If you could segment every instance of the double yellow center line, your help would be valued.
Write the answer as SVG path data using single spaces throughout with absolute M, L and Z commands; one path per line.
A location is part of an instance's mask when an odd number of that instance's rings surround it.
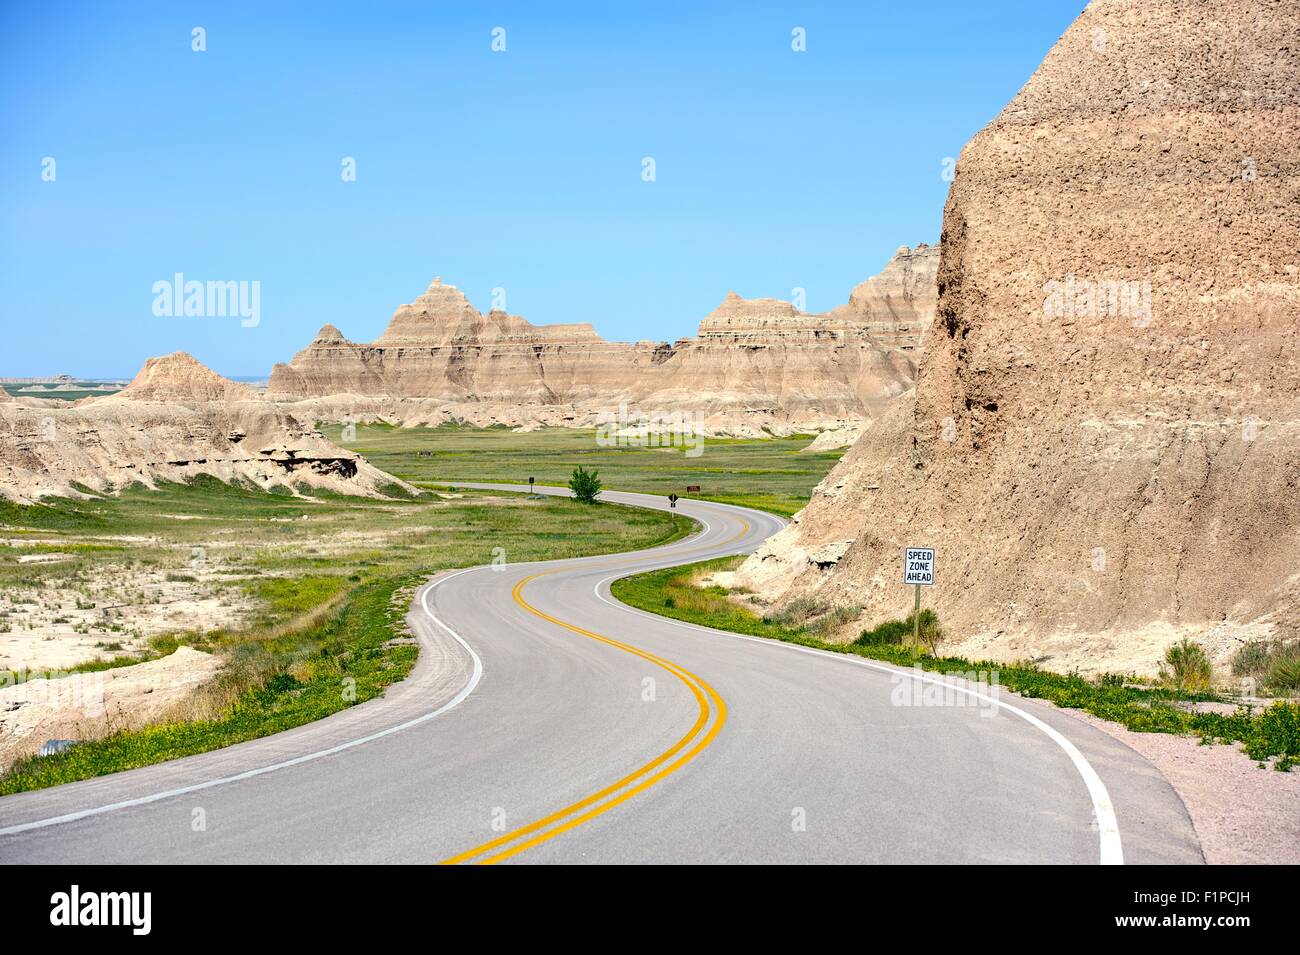
M 521 579 L 511 591 L 514 602 L 529 613 L 575 634 L 600 642 L 636 656 L 666 670 L 685 684 L 696 700 L 699 714 L 690 729 L 669 748 L 630 774 L 602 789 L 566 807 L 481 845 L 444 860 L 445 865 L 464 863 L 491 864 L 505 860 L 590 821 L 655 785 L 687 764 L 712 743 L 725 723 L 727 711 L 723 700 L 712 687 L 683 667 L 647 651 L 564 621 L 533 606 L 521 594 L 530 582 L 570 568 L 558 568 Z M 751 527 L 742 519 L 742 531 L 719 546 L 723 547 L 743 537 Z

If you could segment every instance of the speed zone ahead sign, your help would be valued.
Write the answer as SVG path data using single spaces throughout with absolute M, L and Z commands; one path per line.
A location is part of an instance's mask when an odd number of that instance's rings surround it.
M 934 574 L 935 552 L 933 548 L 906 548 L 905 552 L 904 567 L 904 584 L 935 585 Z

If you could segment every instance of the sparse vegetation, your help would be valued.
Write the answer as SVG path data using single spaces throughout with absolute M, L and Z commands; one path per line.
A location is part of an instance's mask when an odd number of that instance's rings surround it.
M 1112 673 L 1090 680 L 1076 673 L 1060 674 L 1043 670 L 1031 662 L 1008 664 L 936 656 L 933 649 L 912 647 L 912 619 L 887 621 L 865 632 L 850 644 L 831 643 L 820 638 L 805 626 L 785 626 L 729 601 L 725 588 L 695 586 L 695 581 L 705 573 L 735 568 L 741 558 L 722 559 L 646 573 L 613 582 L 613 596 L 634 607 L 703 626 L 790 642 L 830 652 L 853 654 L 903 666 L 919 665 L 936 672 L 962 674 L 983 670 L 996 673 L 1000 687 L 1027 697 L 1044 699 L 1063 707 L 1080 709 L 1138 732 L 1161 732 L 1199 737 L 1204 742 L 1240 743 L 1245 754 L 1265 766 L 1270 759 L 1275 769 L 1285 771 L 1300 763 L 1300 704 L 1279 700 L 1263 711 L 1241 705 L 1233 714 L 1201 711 L 1187 704 L 1220 700 L 1210 692 L 1185 690 L 1172 685 L 1142 685 Z M 922 630 L 926 629 L 926 614 L 933 611 L 922 610 Z M 1194 651 L 1178 658 L 1194 662 Z
M 887 620 L 868 630 L 864 630 L 855 643 L 864 647 L 909 647 L 915 651 L 934 655 L 945 635 L 937 615 L 932 609 L 924 608 L 920 612 L 920 627 L 916 627 L 916 614 L 912 613 L 902 620 Z M 916 636 L 919 628 L 919 644 Z
M 794 628 L 802 626 L 809 620 L 827 612 L 830 607 L 809 597 L 799 597 L 787 604 L 783 609 L 763 616 L 765 622 L 788 628 Z
M 1280 696 L 1291 696 L 1300 695 L 1300 641 L 1256 640 L 1244 644 L 1235 654 L 1232 663 L 1232 671 L 1235 676 L 1251 680 L 1255 691 Z
M 0 778 L 0 794 L 36 788 L 194 753 L 298 725 L 372 697 L 407 673 L 417 654 L 414 644 L 390 642 L 408 608 L 413 585 L 439 569 L 490 562 L 497 546 L 513 561 L 562 558 L 654 546 L 687 533 L 694 524 L 682 515 L 609 505 L 594 511 L 570 500 L 475 492 L 449 499 L 429 494 L 417 499 L 374 500 L 323 495 L 296 497 L 200 478 L 191 484 L 129 489 L 117 497 L 49 501 L 29 508 L 0 503 L 1 537 L 25 543 L 0 547 L 0 594 L 18 594 L 33 609 L 50 602 L 49 616 L 74 617 L 81 632 L 113 633 L 95 649 L 111 654 L 60 669 L 83 672 L 139 663 L 186 646 L 221 655 L 226 664 L 218 679 L 195 696 L 180 720 L 75 745 L 59 755 L 26 760 Z M 179 617 L 177 628 L 127 642 L 123 621 L 103 617 L 149 606 L 178 588 L 187 603 L 199 597 L 229 601 L 238 612 L 229 625 L 204 628 Z M 57 562 L 20 563 L 18 558 L 45 548 L 70 556 Z M 352 699 L 341 692 L 344 678 L 357 680 Z

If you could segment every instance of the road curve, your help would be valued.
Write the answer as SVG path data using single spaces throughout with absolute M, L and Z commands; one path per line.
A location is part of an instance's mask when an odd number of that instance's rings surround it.
M 410 677 L 374 700 L 294 730 L 198 756 L 0 800 L 0 862 L 255 862 L 929 863 L 1199 863 L 1200 847 L 1182 803 L 1155 768 L 1122 743 L 1052 707 L 1002 694 L 994 700 L 867 660 L 689 626 L 625 607 L 608 596 L 609 581 L 631 573 L 752 550 L 782 522 L 763 512 L 703 501 L 681 501 L 678 509 L 702 524 L 693 536 L 653 550 L 573 560 L 474 568 L 439 575 L 420 589 L 409 619 L 422 649 Z M 664 498 L 606 491 L 612 501 L 664 509 Z

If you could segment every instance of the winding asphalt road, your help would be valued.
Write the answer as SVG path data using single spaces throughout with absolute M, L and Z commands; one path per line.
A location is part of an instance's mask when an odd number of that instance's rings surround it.
M 1153 767 L 1124 744 L 1054 708 L 974 685 L 952 685 L 870 661 L 681 624 L 623 606 L 609 597 L 609 581 L 639 571 L 750 551 L 782 524 L 770 514 L 720 504 L 682 500 L 678 509 L 702 524 L 699 533 L 664 547 L 629 554 L 448 572 L 421 587 L 409 618 L 422 650 L 412 676 L 380 698 L 286 733 L 139 770 L 0 799 L 0 861 L 7 863 L 274 862 L 907 863 L 1199 863 L 1203 856 L 1182 802 Z M 605 499 L 647 507 L 666 508 L 663 498 L 606 491 Z

